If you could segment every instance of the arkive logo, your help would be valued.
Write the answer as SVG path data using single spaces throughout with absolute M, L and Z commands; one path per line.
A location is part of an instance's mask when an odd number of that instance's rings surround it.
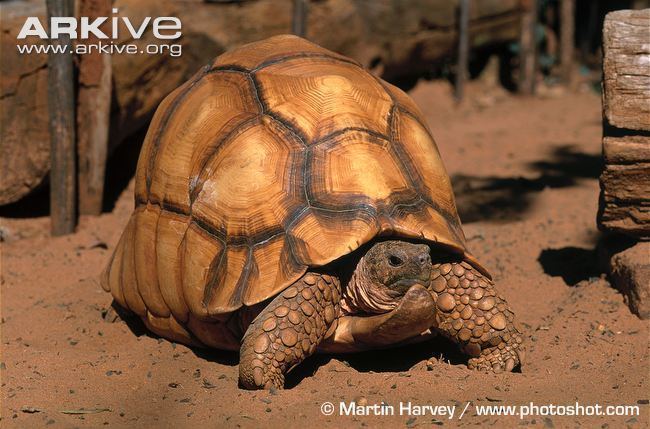
M 98 17 L 92 20 L 87 17 L 51 17 L 49 24 L 49 35 L 39 17 L 27 17 L 16 39 L 25 39 L 30 36 L 35 36 L 41 39 L 57 39 L 66 35 L 73 39 L 85 40 L 89 38 L 91 34 L 101 40 L 117 40 L 120 35 L 120 24 L 123 23 L 131 39 L 139 40 L 150 26 L 155 38 L 165 40 L 178 39 L 181 35 L 182 22 L 176 17 L 146 17 L 139 23 L 133 22 L 127 17 L 110 16 L 112 17 Z M 98 28 L 110 19 L 110 35 Z M 117 14 L 119 9 L 113 8 L 112 13 Z
M 172 57 L 179 57 L 182 53 L 182 46 L 177 39 L 181 37 L 182 22 L 179 18 L 170 16 L 158 17 L 145 17 L 140 20 L 133 20 L 125 16 L 116 16 L 119 8 L 112 8 L 112 16 L 92 17 L 75 17 L 69 16 L 51 17 L 48 25 L 44 25 L 38 17 L 27 17 L 17 37 L 19 42 L 16 46 L 19 54 L 73 54 L 82 55 L 91 53 L 136 55 L 140 54 L 159 55 L 166 54 Z M 151 33 L 157 41 L 152 43 L 137 43 L 147 33 Z M 34 44 L 35 37 L 39 43 Z M 67 43 L 68 39 L 74 43 Z

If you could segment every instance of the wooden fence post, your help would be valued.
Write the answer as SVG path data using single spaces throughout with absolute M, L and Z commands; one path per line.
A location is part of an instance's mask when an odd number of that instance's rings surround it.
M 75 125 L 74 82 L 73 56 L 70 52 L 72 47 L 70 37 L 66 35 L 62 35 L 55 39 L 50 39 L 52 45 L 57 49 L 65 49 L 64 53 L 55 53 L 51 51 L 48 56 L 48 104 L 50 121 L 51 149 L 50 196 L 51 230 L 53 235 L 60 235 L 73 233 L 76 221 L 76 204 Z M 72 0 L 47 0 L 48 17 L 57 17 L 74 16 Z
M 469 18 L 470 0 L 460 0 L 460 2 L 458 36 L 458 56 L 455 87 L 455 95 L 456 101 L 460 102 L 462 100 L 464 93 L 464 88 L 468 73 L 469 41 Z
M 111 99 L 111 59 L 110 54 L 105 54 L 96 51 L 80 56 L 79 63 L 77 107 L 77 134 L 79 202 L 79 210 L 81 214 L 100 215 L 102 210 L 109 130 Z M 111 15 L 112 0 L 80 0 L 79 15 L 93 19 L 98 17 Z M 92 35 L 85 43 L 100 43 L 96 36 Z M 100 29 L 107 34 L 108 20 Z
M 308 7 L 306 3 L 307 0 L 294 0 L 293 5 L 292 33 L 300 37 L 305 37 L 307 30 L 307 17 Z
M 561 0 L 560 8 L 560 61 L 562 81 L 566 84 L 570 84 L 573 64 L 574 40 L 575 0 Z
M 536 69 L 537 65 L 536 39 L 537 9 L 537 0 L 522 0 L 522 12 L 520 42 L 520 58 L 519 81 L 519 92 L 528 95 L 534 94 L 535 90 Z

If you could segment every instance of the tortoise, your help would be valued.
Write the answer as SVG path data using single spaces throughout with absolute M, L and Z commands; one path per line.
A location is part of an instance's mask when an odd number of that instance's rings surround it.
M 488 371 L 511 371 L 522 364 L 522 337 L 508 304 L 495 288 L 488 272 L 467 249 L 450 182 L 431 133 L 415 103 L 401 90 L 366 71 L 359 63 L 295 36 L 283 35 L 252 43 L 224 53 L 164 99 L 156 111 L 141 149 L 135 180 L 135 207 L 101 279 L 102 287 L 113 295 L 115 305 L 138 315 L 154 334 L 189 345 L 240 351 L 239 383 L 245 389 L 283 388 L 285 374 L 314 352 L 352 352 L 422 341 L 441 333 L 456 342 L 469 357 L 468 367 Z

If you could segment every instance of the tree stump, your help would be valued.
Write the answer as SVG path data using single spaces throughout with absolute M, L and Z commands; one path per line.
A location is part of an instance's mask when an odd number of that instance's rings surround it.
M 605 20 L 603 38 L 604 54 L 603 77 L 603 110 L 604 130 L 603 149 L 605 164 L 601 179 L 601 200 L 598 220 L 601 230 L 618 232 L 650 240 L 650 13 L 650 9 L 617 11 L 608 14 Z
M 631 310 L 641 318 L 650 318 L 650 242 L 650 185 L 650 9 L 640 10 L 623 10 L 610 13 L 606 16 L 603 32 L 604 61 L 603 68 L 603 142 L 604 168 L 600 179 L 601 191 L 598 218 L 598 225 L 601 230 L 610 234 L 609 241 L 617 235 L 627 235 L 638 243 L 618 253 L 611 245 L 607 268 L 612 284 L 623 293 Z

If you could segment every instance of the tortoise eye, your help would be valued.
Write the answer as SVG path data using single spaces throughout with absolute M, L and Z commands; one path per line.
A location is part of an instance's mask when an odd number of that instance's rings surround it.
M 391 255 L 389 258 L 389 264 L 394 267 L 396 267 L 401 266 L 404 262 L 401 258 L 395 255 Z

